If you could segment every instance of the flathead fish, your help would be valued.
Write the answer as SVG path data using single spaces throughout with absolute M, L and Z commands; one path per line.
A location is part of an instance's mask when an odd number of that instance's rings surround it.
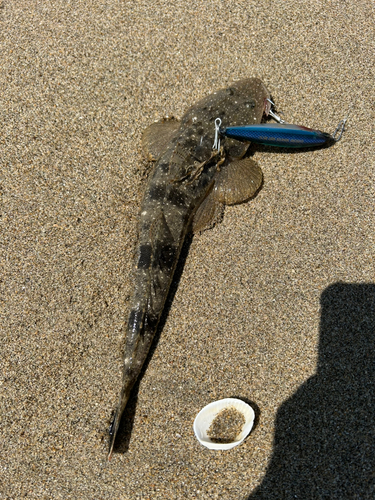
M 223 206 L 245 202 L 257 192 L 262 182 L 262 172 L 256 163 L 246 155 L 250 143 L 243 143 L 223 137 L 220 148 L 213 149 L 215 134 L 215 120 L 220 117 L 223 127 L 260 123 L 263 115 L 270 110 L 269 100 L 270 95 L 264 84 L 257 77 L 239 81 L 204 98 L 188 109 L 181 121 L 170 119 L 153 124 L 144 132 L 142 140 L 144 152 L 155 164 L 149 178 L 140 212 L 139 236 L 134 269 L 134 288 L 127 327 L 124 357 L 122 391 L 110 430 L 109 456 L 110 460 L 121 418 L 131 392 L 149 352 L 165 303 L 184 240 L 188 231 L 198 232 L 210 226 L 222 211 Z

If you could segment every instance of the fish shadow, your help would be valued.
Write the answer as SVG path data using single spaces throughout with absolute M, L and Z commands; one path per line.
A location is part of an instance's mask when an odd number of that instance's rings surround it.
M 190 249 L 193 238 L 193 234 L 189 233 L 185 238 L 176 267 L 162 314 L 149 352 L 136 383 L 133 388 L 127 405 L 125 408 L 117 435 L 114 449 L 114 453 L 124 454 L 128 451 L 136 412 L 139 388 L 142 379 L 146 371 L 156 349 L 169 314 L 185 265 Z
M 315 500 L 320 499 L 375 499 L 375 303 L 375 284 L 353 284 L 335 283 L 322 292 L 319 351 L 317 372 L 298 388 L 296 392 L 282 404 L 277 413 L 272 457 L 262 483 L 249 495 L 248 500 L 291 499 Z

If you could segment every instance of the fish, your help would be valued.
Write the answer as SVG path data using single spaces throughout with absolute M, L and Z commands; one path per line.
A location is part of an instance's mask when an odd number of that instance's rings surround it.
M 255 195 L 261 186 L 263 177 L 261 169 L 253 159 L 246 155 L 250 144 L 223 137 L 219 148 L 212 149 L 215 138 L 215 119 L 220 118 L 223 127 L 259 123 L 270 109 L 270 93 L 259 78 L 246 78 L 203 98 L 187 110 L 180 121 L 172 118 L 162 120 L 151 125 L 143 132 L 142 143 L 143 154 L 154 164 L 146 186 L 139 219 L 139 236 L 135 254 L 134 269 L 134 287 L 127 324 L 124 353 L 122 389 L 109 432 L 109 461 L 112 455 L 116 437 L 124 410 L 147 357 L 159 323 L 184 241 L 189 232 L 198 233 L 211 226 L 219 219 L 225 205 L 233 205 L 247 201 Z

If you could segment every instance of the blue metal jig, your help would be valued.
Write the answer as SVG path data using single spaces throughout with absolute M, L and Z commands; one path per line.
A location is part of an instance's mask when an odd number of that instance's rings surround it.
M 247 141 L 271 146 L 295 148 L 313 147 L 332 144 L 340 139 L 345 125 L 341 125 L 341 130 L 338 139 L 333 135 L 301 126 L 282 123 L 283 124 L 273 124 L 263 123 L 263 124 L 243 126 L 234 126 L 219 129 L 221 134 L 240 141 Z
M 241 141 L 247 141 L 271 146 L 295 148 L 318 147 L 316 146 L 331 145 L 340 140 L 344 131 L 345 125 L 349 115 L 340 122 L 332 135 L 321 131 L 308 128 L 303 126 L 288 124 L 273 112 L 271 108 L 267 113 L 280 123 L 274 124 L 265 123 L 256 125 L 236 126 L 228 127 L 219 129 L 221 135 Z M 266 100 L 273 106 L 275 104 L 269 99 Z M 220 125 L 215 122 L 216 132 Z

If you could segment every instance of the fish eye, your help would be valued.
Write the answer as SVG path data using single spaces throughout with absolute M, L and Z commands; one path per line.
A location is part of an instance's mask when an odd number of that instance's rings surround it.
M 250 100 L 245 102 L 245 106 L 250 108 L 253 109 L 256 107 L 256 103 L 255 100 Z

